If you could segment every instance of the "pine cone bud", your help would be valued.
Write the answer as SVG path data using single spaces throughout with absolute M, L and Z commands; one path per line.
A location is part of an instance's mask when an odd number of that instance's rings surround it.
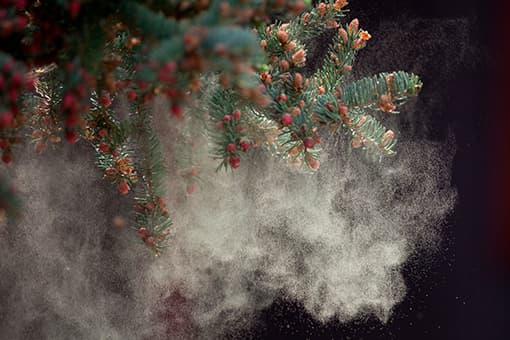
M 296 65 L 299 65 L 304 63 L 306 59 L 305 57 L 305 53 L 304 49 L 301 49 L 299 50 L 293 54 L 291 58 L 293 63 Z
M 338 11 L 339 11 L 349 3 L 345 0 L 336 0 L 334 4 L 333 3 L 333 8 Z
M 277 37 L 279 41 L 281 44 L 285 44 L 288 40 L 288 33 L 282 30 L 279 30 L 277 33 Z
M 284 50 L 287 52 L 292 52 L 296 50 L 297 45 L 295 41 L 290 41 L 284 45 Z
M 348 40 L 348 35 L 347 31 L 343 28 L 340 28 L 338 32 L 339 37 L 344 44 L 347 44 Z
M 283 59 L 282 59 L 279 64 L 279 65 L 281 69 L 281 70 L 285 72 L 285 71 L 289 70 L 290 66 L 289 62 L 287 60 Z
M 293 83 L 294 89 L 295 89 L 299 91 L 303 89 L 303 76 L 299 73 L 295 73 Z
M 349 28 L 349 33 L 352 35 L 356 34 L 358 32 L 359 26 L 359 20 L 356 18 L 351 21 L 348 28 Z
M 384 134 L 381 141 L 381 146 L 383 146 L 383 147 L 387 145 L 392 141 L 393 141 L 395 135 L 393 131 L 391 130 L 389 130 L 384 133 Z

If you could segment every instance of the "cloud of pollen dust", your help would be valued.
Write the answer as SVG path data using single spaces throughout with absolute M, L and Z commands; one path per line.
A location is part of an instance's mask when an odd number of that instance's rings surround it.
M 212 186 L 204 186 L 185 200 L 175 214 L 170 248 L 159 258 L 152 257 L 129 229 L 117 229 L 111 226 L 113 218 L 130 210 L 132 202 L 102 180 L 100 171 L 95 168 L 93 152 L 84 145 L 68 146 L 40 157 L 27 149 L 8 172 L 25 202 L 26 211 L 18 222 L 0 225 L 0 339 L 132 339 L 221 338 L 227 332 L 247 330 L 260 312 L 281 295 L 300 302 L 318 320 L 350 320 L 364 313 L 373 313 L 383 321 L 387 320 L 395 305 L 403 299 L 406 289 L 400 268 L 419 247 L 437 247 L 445 217 L 455 204 L 456 194 L 450 183 L 453 148 L 421 139 L 406 138 L 399 143 L 397 156 L 380 164 L 369 163 L 356 151 L 345 147 L 345 137 L 336 135 L 324 141 L 320 171 L 313 175 L 294 172 L 283 162 L 258 154 L 235 171 L 215 173 L 216 161 L 204 158 L 200 176 Z

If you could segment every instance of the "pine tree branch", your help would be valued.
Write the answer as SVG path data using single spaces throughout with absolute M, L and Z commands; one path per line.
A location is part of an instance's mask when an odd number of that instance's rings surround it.
M 165 192 L 164 183 L 164 177 L 166 174 L 166 170 L 164 166 L 164 158 L 159 141 L 155 133 L 151 127 L 151 115 L 149 114 L 145 105 L 138 103 L 136 106 L 136 110 L 133 115 L 133 123 L 136 128 L 136 134 L 132 137 L 138 148 L 137 153 L 138 156 L 136 162 L 138 171 L 140 172 L 140 185 L 135 186 L 135 201 L 138 203 L 134 206 L 136 211 L 135 218 L 138 232 L 142 237 L 143 242 L 153 250 L 157 256 L 166 247 L 166 242 L 169 235 L 169 228 L 172 224 L 163 196 Z
M 158 39 L 166 39 L 176 34 L 182 33 L 182 27 L 175 19 L 166 17 L 163 14 L 155 12 L 146 6 L 135 1 L 122 1 L 119 10 L 120 15 L 128 25 L 144 33 L 144 35 Z
M 382 73 L 378 75 L 361 79 L 343 88 L 341 95 L 342 102 L 349 107 L 357 107 L 375 109 L 379 109 L 386 112 L 392 112 L 399 105 L 403 103 L 407 99 L 412 96 L 416 96 L 420 91 L 422 87 L 422 83 L 417 75 L 401 71 L 391 73 Z
M 345 81 L 346 76 L 350 71 L 355 58 L 359 50 L 364 47 L 363 43 L 359 46 L 354 42 L 358 41 L 361 30 L 351 30 L 347 24 L 345 27 L 341 27 L 334 38 L 332 43 L 328 46 L 328 50 L 324 63 L 321 68 L 317 70 L 313 77 L 313 90 L 317 90 L 321 86 L 326 94 L 335 90 Z
M 289 22 L 289 32 L 295 36 L 300 38 L 302 42 L 306 42 L 321 35 L 325 31 L 329 29 L 336 28 L 334 23 L 339 21 L 345 16 L 347 11 L 342 9 L 344 7 L 334 7 L 336 1 L 330 0 L 322 3 L 328 6 L 323 6 L 318 4 L 310 10 L 306 11 L 296 18 Z

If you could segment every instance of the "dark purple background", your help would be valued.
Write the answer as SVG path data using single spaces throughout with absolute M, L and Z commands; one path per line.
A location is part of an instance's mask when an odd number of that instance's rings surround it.
M 375 37 L 386 34 L 377 30 L 381 22 L 394 18 L 399 22 L 434 19 L 446 20 L 459 18 L 467 20 L 469 53 L 459 65 L 452 66 L 448 53 L 433 51 L 436 55 L 426 58 L 426 72 L 420 74 L 425 85 L 417 106 L 424 105 L 430 113 L 423 121 L 429 128 L 420 132 L 428 139 L 447 142 L 448 128 L 454 132 L 457 148 L 453 163 L 452 184 L 458 189 L 458 202 L 444 229 L 444 241 L 438 254 L 423 251 L 408 262 L 403 270 L 408 290 L 405 300 L 395 308 L 393 315 L 387 324 L 383 324 L 374 317 L 364 317 L 347 324 L 332 322 L 322 325 L 312 319 L 299 304 L 288 301 L 278 301 L 265 311 L 259 323 L 253 330 L 253 338 L 338 339 L 509 339 L 508 324 L 510 318 L 505 313 L 508 303 L 508 232 L 510 206 L 506 197 L 509 193 L 510 161 L 510 111 L 505 107 L 510 106 L 510 68 L 509 33 L 510 17 L 505 18 L 503 1 L 447 0 L 409 1 L 403 0 L 351 0 L 349 6 L 350 10 Z M 431 53 L 416 41 L 412 41 L 419 53 Z M 434 30 L 432 26 L 419 29 L 421 34 Z M 402 69 L 406 70 L 410 61 L 402 60 Z M 363 53 L 371 53 L 368 47 Z

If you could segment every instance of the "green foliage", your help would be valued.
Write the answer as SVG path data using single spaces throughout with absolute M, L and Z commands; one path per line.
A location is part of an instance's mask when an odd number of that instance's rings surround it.
M 381 95 L 391 93 L 395 103 L 402 103 L 411 96 L 416 96 L 423 85 L 418 76 L 401 71 L 392 73 L 394 80 L 390 82 L 390 86 L 388 86 L 388 79 L 389 73 L 382 73 L 378 75 L 364 78 L 357 81 L 343 88 L 342 93 L 342 99 L 343 103 L 351 107 L 376 108 L 380 101 Z
M 98 167 L 122 195 L 134 191 L 135 213 L 133 226 L 145 244 L 158 255 L 164 247 L 172 222 L 163 196 L 168 188 L 165 179 L 180 178 L 187 182 L 189 195 L 200 180 L 196 163 L 197 145 L 211 145 L 213 157 L 219 160 L 218 169 L 235 169 L 245 162 L 254 148 L 260 148 L 302 170 L 310 171 L 319 169 L 321 134 L 342 129 L 352 137 L 352 147 L 364 149 L 369 159 L 395 155 L 396 135 L 372 116 L 374 110 L 396 113 L 396 107 L 420 91 L 422 84 L 417 76 L 404 72 L 383 73 L 347 83 L 356 56 L 365 46 L 371 35 L 359 28 L 358 20 L 343 22 L 347 12 L 344 1 L 325 0 L 295 17 L 286 16 L 303 8 L 300 1 L 251 0 L 180 1 L 147 0 L 105 1 L 93 0 L 80 2 L 82 9 L 72 8 L 67 0 L 55 0 L 43 2 L 32 2 L 25 8 L 8 12 L 8 19 L 19 20 L 30 17 L 30 24 L 25 31 L 14 33 L 0 49 L 0 65 L 9 64 L 12 56 L 18 56 L 25 62 L 44 66 L 31 72 L 37 75 L 36 96 L 25 95 L 25 105 L 36 151 L 43 152 L 50 143 L 57 144 L 63 135 L 73 143 L 78 132 L 95 149 Z M 170 108 L 173 149 L 171 162 L 166 161 L 155 127 L 158 123 L 151 113 L 153 98 L 165 96 Z M 5 127 L 0 124 L 0 137 L 6 162 L 12 160 L 11 147 L 25 121 L 16 108 L 14 113 L 0 111 Z M 330 30 L 335 30 L 334 37 L 325 51 L 323 64 L 316 70 L 307 69 L 308 47 Z M 18 66 L 5 72 L 12 93 L 17 93 L 24 83 L 16 72 Z M 7 107 L 13 107 L 18 97 L 1 92 Z M 272 17 L 280 19 L 269 25 L 266 19 Z M 0 200 L 9 192 L 0 190 Z M 0 25 L 0 35 L 6 25 Z
M 172 224 L 166 205 L 164 198 L 166 192 L 165 187 L 167 173 L 164 163 L 164 158 L 160 143 L 158 138 L 151 126 L 152 118 L 146 106 L 138 104 L 132 115 L 132 125 L 134 133 L 132 142 L 137 146 L 135 153 L 135 166 L 139 174 L 139 182 L 135 187 L 135 200 L 140 208 L 135 210 L 135 220 L 136 224 L 134 228 L 140 233 L 141 230 L 147 230 L 147 235 L 142 234 L 142 239 L 157 255 L 166 247 L 165 243 L 169 235 L 169 228 Z
M 233 112 L 240 109 L 240 100 L 234 91 L 219 88 L 212 91 L 208 100 L 209 106 L 209 114 L 212 124 L 210 130 L 210 134 L 213 144 L 213 154 L 215 158 L 222 160 L 217 169 L 218 171 L 222 166 L 227 170 L 229 157 L 234 156 L 240 157 L 237 147 L 241 140 L 247 136 L 246 132 L 238 128 L 243 126 L 244 116 L 242 113 L 240 118 L 236 120 L 233 116 Z M 229 144 L 236 146 L 235 150 L 228 151 L 227 148 Z
M 333 6 L 334 2 L 332 0 L 324 2 L 330 5 L 326 10 L 324 14 L 321 15 L 316 7 L 311 8 L 311 10 L 307 11 L 289 22 L 289 31 L 293 36 L 298 37 L 302 42 L 307 42 L 319 36 L 332 28 L 327 23 L 338 22 L 346 16 L 347 10 L 335 10 Z
M 130 24 L 133 28 L 142 32 L 147 36 L 163 40 L 177 34 L 182 31 L 182 27 L 175 19 L 166 17 L 161 13 L 156 12 L 144 5 L 135 1 L 128 1 L 122 1 L 119 10 L 120 15 L 124 18 L 125 22 Z
M 323 86 L 326 93 L 332 92 L 338 87 L 342 85 L 345 80 L 348 73 L 348 68 L 352 67 L 355 57 L 357 54 L 358 50 L 351 47 L 354 41 L 359 38 L 359 32 L 350 32 L 347 25 L 339 27 L 345 29 L 347 40 L 343 41 L 341 37 L 337 34 L 330 45 L 326 54 L 322 67 L 317 70 L 313 78 L 316 79 L 314 90 L 316 90 L 318 86 Z
M 157 196 L 162 196 L 164 193 L 165 174 L 164 159 L 160 144 L 157 136 L 151 127 L 152 118 L 146 106 L 140 103 L 132 114 L 131 122 L 134 134 L 131 136 L 132 140 L 138 147 L 136 161 L 138 170 L 142 174 L 143 184 L 145 187 L 145 196 L 149 198 L 153 198 Z

